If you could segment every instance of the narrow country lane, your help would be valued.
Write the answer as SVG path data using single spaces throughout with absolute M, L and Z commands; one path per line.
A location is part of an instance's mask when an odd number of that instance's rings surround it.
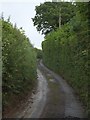
M 89 80 L 90 73 L 89 66 L 90 62 L 88 58 L 89 58 L 89 37 L 90 27 L 89 16 L 90 0 L 79 2 L 76 0 L 40 0 L 36 1 L 30 0 L 30 3 L 26 0 L 21 1 L 18 3 L 14 0 L 12 4 L 7 2 L 4 4 L 3 0 L 1 0 L 1 11 L 0 22 L 1 28 L 0 32 L 1 54 L 0 60 L 1 66 L 0 64 L 1 70 L 0 75 L 1 79 L 0 90 L 1 103 L 0 108 L 1 113 L 0 118 L 4 120 L 9 119 L 15 119 L 20 120 L 33 118 L 38 119 L 44 119 L 44 118 L 52 120 L 53 119 L 61 120 L 62 119 L 69 120 L 76 119 L 74 120 L 81 119 L 88 119 L 90 115 L 90 108 L 89 85 L 90 81 Z
M 17 118 L 82 118 L 86 117 L 84 111 L 84 110 L 81 104 L 78 99 L 74 93 L 73 89 L 66 83 L 66 81 L 56 74 L 47 68 L 40 62 L 38 66 L 37 72 L 38 76 L 38 84 L 37 89 L 34 95 L 33 93 L 28 100 L 24 108 L 20 113 L 17 109 L 17 112 L 12 116 L 10 117 Z
M 59 76 L 53 72 L 51 71 L 42 64 L 42 62 L 40 62 L 39 67 L 39 68 L 42 72 L 45 77 L 46 77 L 48 84 L 48 90 L 46 104 L 41 116 L 41 117 L 46 118 L 61 118 L 70 117 L 83 118 L 85 117 L 84 110 L 76 95 L 75 95 L 73 90 L 66 82 L 66 81 Z

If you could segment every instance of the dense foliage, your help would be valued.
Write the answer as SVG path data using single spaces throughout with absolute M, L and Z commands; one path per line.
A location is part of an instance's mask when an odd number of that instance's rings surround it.
M 83 102 L 87 107 L 88 110 L 88 106 L 90 106 L 90 101 L 88 97 L 88 78 L 89 74 L 88 65 L 88 57 L 89 41 L 88 41 L 90 36 L 88 35 L 89 31 L 88 22 L 89 24 L 88 17 L 89 13 L 88 8 L 88 3 L 77 3 L 76 6 L 76 15 L 67 23 L 63 25 L 61 29 L 59 29 L 56 31 L 52 32 L 45 37 L 45 42 L 44 40 L 42 44 L 43 52 L 43 60 L 45 65 L 61 75 L 72 85 L 80 96 Z M 89 105 L 88 104 L 89 102 Z
M 34 49 L 36 53 L 37 59 L 42 59 L 42 50 L 37 48 L 34 48 Z
M 60 16 L 62 20 L 61 23 L 62 25 L 69 21 L 71 17 L 72 18 L 73 17 L 75 13 L 74 12 L 75 6 L 69 2 L 58 2 L 60 3 L 54 2 L 56 3 L 50 2 L 45 2 L 44 4 L 40 4 L 40 6 L 36 6 L 36 14 L 34 18 L 32 19 L 34 23 L 34 24 L 36 27 L 38 31 L 42 31 L 42 34 L 46 34 L 52 31 L 57 29 L 59 26 L 59 18 Z
M 12 100 L 10 98 L 11 96 L 16 95 L 24 94 L 26 91 L 31 90 L 35 82 L 36 76 L 36 55 L 34 49 L 29 40 L 24 34 L 24 30 L 23 32 L 22 28 L 20 29 L 17 28 L 15 24 L 14 28 L 13 25 L 8 21 L 4 21 L 6 20 L 2 19 L 2 38 L 3 45 L 2 46 L 2 52 L 3 68 L 2 75 L 3 79 L 2 83 L 3 95 L 3 105 L 8 105 Z

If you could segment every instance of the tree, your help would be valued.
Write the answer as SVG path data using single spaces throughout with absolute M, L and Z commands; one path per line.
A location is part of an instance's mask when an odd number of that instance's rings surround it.
M 52 2 L 45 2 L 44 4 L 40 4 L 40 6 L 36 6 L 36 14 L 34 18 L 32 18 L 34 25 L 35 27 L 36 25 L 37 31 L 41 31 L 43 35 L 44 33 L 45 35 L 51 31 L 56 30 L 59 26 L 59 17 L 61 13 L 61 25 L 63 25 L 69 21 L 74 15 L 75 14 L 74 11 L 75 5 L 71 4 L 73 3 L 67 2 L 59 2 L 61 3 L 54 2 L 56 3 Z M 60 9 L 61 7 L 61 11 Z

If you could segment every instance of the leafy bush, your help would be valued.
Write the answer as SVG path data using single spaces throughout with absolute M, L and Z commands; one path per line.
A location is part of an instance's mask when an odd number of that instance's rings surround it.
M 2 83 L 3 95 L 3 105 L 7 105 L 10 101 L 10 96 L 15 95 L 19 95 L 24 93 L 29 90 L 31 90 L 34 84 L 35 84 L 36 74 L 36 54 L 33 47 L 30 42 L 28 38 L 24 35 L 24 31 L 22 29 L 18 29 L 15 25 L 13 28 L 13 25 L 8 21 L 4 21 L 6 20 L 2 19 L 2 38 L 3 45 L 2 46 L 2 52 L 3 68 L 2 75 L 3 79 Z

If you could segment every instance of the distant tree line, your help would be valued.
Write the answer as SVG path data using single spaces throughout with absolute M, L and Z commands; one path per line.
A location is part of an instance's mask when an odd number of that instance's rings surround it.
M 33 49 L 35 50 L 37 59 L 42 59 L 42 51 L 43 50 L 36 48 Z

